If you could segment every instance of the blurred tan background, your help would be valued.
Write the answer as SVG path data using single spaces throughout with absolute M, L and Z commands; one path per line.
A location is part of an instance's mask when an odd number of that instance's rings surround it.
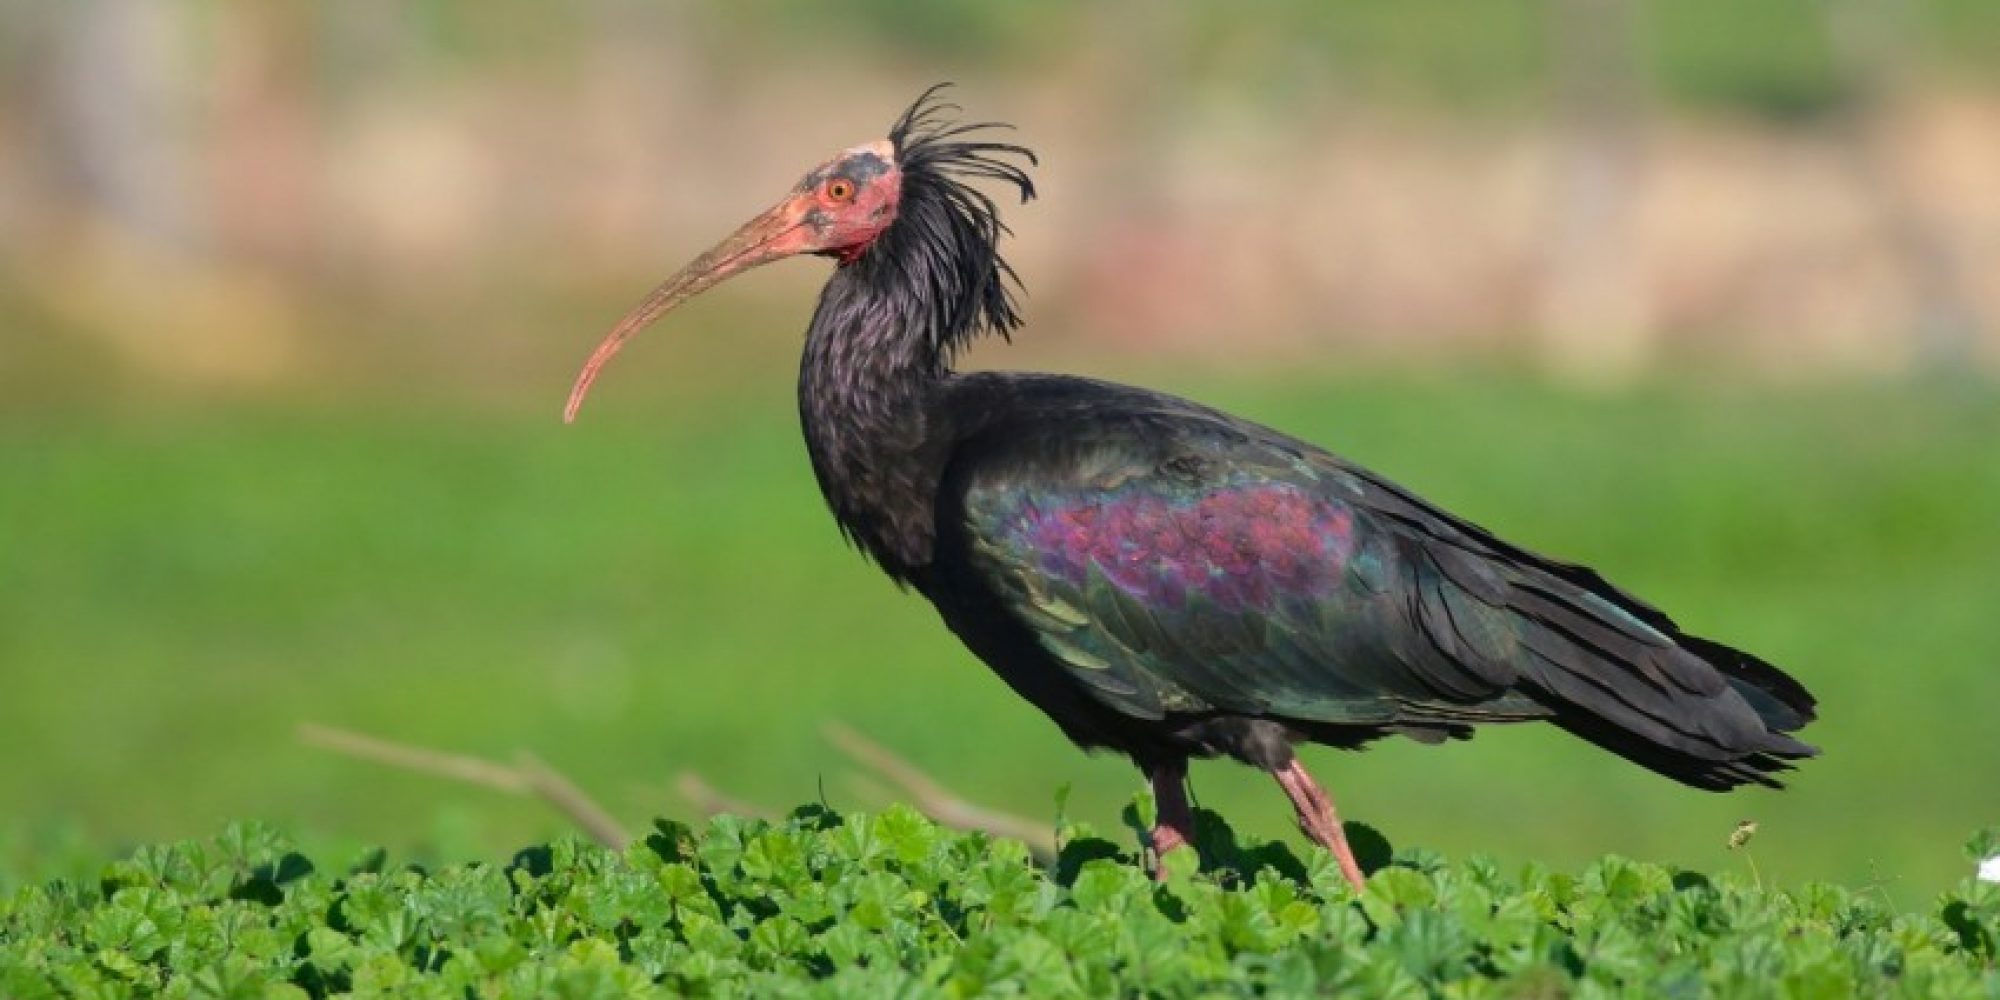
M 950 77 L 973 115 L 1013 120 L 1045 158 L 1043 203 L 1011 214 L 1039 325 L 1128 347 L 1242 358 L 1522 353 L 1565 376 L 1613 380 L 1661 364 L 1739 365 L 1806 376 L 1994 364 L 2000 301 L 2000 13 L 1980 2 L 1622 2 L 1200 5 L 1009 3 L 527 3 L 82 0 L 10 3 L 0 124 L 0 237 L 10 314 L 47 320 L 7 325 L 8 380 L 108 363 L 148 378 L 271 385 L 377 371 L 383 350 L 459 379 L 506 379 L 562 330 L 522 319 L 521 295 L 554 302 L 648 281 L 767 201 L 822 153 L 876 136 L 922 85 Z

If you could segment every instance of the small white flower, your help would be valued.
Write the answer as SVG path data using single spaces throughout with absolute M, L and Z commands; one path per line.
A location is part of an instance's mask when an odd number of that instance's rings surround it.
M 2000 883 L 2000 855 L 1995 855 L 1982 861 L 1978 869 L 1977 878 L 1982 881 Z

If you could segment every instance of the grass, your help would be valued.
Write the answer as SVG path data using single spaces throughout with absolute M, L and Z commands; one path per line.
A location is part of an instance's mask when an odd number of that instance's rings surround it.
M 727 792 L 762 802 L 878 806 L 830 758 L 817 729 L 838 718 L 902 752 L 971 798 L 1033 816 L 1053 816 L 1056 789 L 1071 784 L 1070 810 L 1109 829 L 1137 778 L 1122 760 L 1082 757 L 957 646 L 920 599 L 897 593 L 841 546 L 816 496 L 779 379 L 759 379 L 750 398 L 632 408 L 638 393 L 604 395 L 584 425 L 564 431 L 543 413 L 393 404 L 258 404 L 29 415 L 0 432 L 0 656 L 6 682 L 0 721 L 18 763 L 0 773 L 0 871 L 25 869 L 63 837 L 99 846 L 201 835 L 234 818 L 264 817 L 323 841 L 489 856 L 557 831 L 561 822 L 532 804 L 333 757 L 295 744 L 294 724 L 312 719 L 442 748 L 495 755 L 532 747 L 630 819 L 688 811 L 670 789 L 675 773 L 692 767 Z M 1619 398 L 1571 395 L 1511 379 L 1153 380 L 1325 443 L 1530 546 L 1594 564 L 1699 630 L 1757 650 L 1799 674 L 1822 696 L 1824 720 L 1809 733 L 1827 752 L 1799 773 L 1793 791 L 1717 796 L 1685 790 L 1541 726 L 1492 731 L 1447 749 L 1392 742 L 1358 756 L 1314 750 L 1309 758 L 1352 817 L 1437 849 L 1573 867 L 1607 852 L 1701 868 L 1741 864 L 1724 846 L 1738 820 L 1757 819 L 1756 863 L 1767 881 L 1821 878 L 1878 888 L 1908 908 L 1964 876 L 1964 832 L 1992 822 L 2000 729 L 1983 721 L 2000 699 L 2000 457 L 2000 399 L 1976 393 L 1851 388 L 1805 391 L 1657 387 Z M 1220 763 L 1195 769 L 1197 797 L 1255 834 L 1290 836 L 1282 796 L 1254 773 Z

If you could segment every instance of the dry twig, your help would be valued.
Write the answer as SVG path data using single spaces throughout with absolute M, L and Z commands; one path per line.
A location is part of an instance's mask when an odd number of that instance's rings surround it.
M 475 757 L 397 743 L 354 732 L 309 722 L 298 725 L 298 738 L 306 744 L 381 764 L 483 786 L 508 793 L 538 797 L 574 822 L 592 838 L 607 847 L 622 848 L 632 841 L 618 821 L 570 780 L 528 753 L 522 752 L 513 766 Z
M 1053 858 L 1058 850 L 1051 824 L 1036 822 L 976 805 L 956 795 L 923 771 L 843 724 L 827 723 L 823 728 L 824 736 L 850 758 L 884 777 L 910 795 L 919 811 L 946 825 L 1024 841 L 1037 855 Z
M 688 802 L 705 815 L 711 816 L 723 813 L 774 820 L 778 814 L 753 803 L 726 795 L 707 783 L 700 775 L 692 771 L 683 771 L 679 776 L 676 783 L 677 790 Z
M 306 744 L 377 763 L 515 794 L 540 798 L 604 846 L 622 849 L 631 839 L 621 824 L 576 784 L 527 752 L 520 753 L 513 765 L 396 742 L 309 722 L 298 725 L 298 737 Z M 826 738 L 864 769 L 862 780 L 878 776 L 910 797 L 918 810 L 944 825 L 1021 840 L 1041 859 L 1054 858 L 1058 846 L 1049 825 L 978 806 L 960 797 L 914 765 L 843 724 L 829 723 L 823 728 Z M 684 771 L 677 780 L 677 790 L 691 805 L 709 815 L 722 812 L 773 819 L 777 813 L 720 792 L 692 771 Z

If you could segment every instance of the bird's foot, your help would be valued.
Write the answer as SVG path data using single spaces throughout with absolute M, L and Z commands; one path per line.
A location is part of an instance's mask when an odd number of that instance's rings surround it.
M 1171 851 L 1193 846 L 1193 816 L 1185 791 L 1186 766 L 1183 760 L 1148 768 L 1148 777 L 1154 793 L 1157 821 L 1148 835 L 1153 856 L 1152 873 L 1156 881 L 1165 882 L 1169 876 L 1165 858 Z
M 1154 827 L 1149 835 L 1152 856 L 1151 873 L 1156 882 L 1166 882 L 1170 876 L 1166 858 L 1169 853 L 1183 849 L 1192 849 L 1192 842 L 1190 836 L 1175 828 L 1162 824 Z
M 1365 879 L 1355 858 L 1330 795 L 1315 782 L 1295 758 L 1274 774 L 1294 805 L 1301 828 L 1312 839 L 1333 854 L 1345 878 L 1357 893 L 1365 889 Z

